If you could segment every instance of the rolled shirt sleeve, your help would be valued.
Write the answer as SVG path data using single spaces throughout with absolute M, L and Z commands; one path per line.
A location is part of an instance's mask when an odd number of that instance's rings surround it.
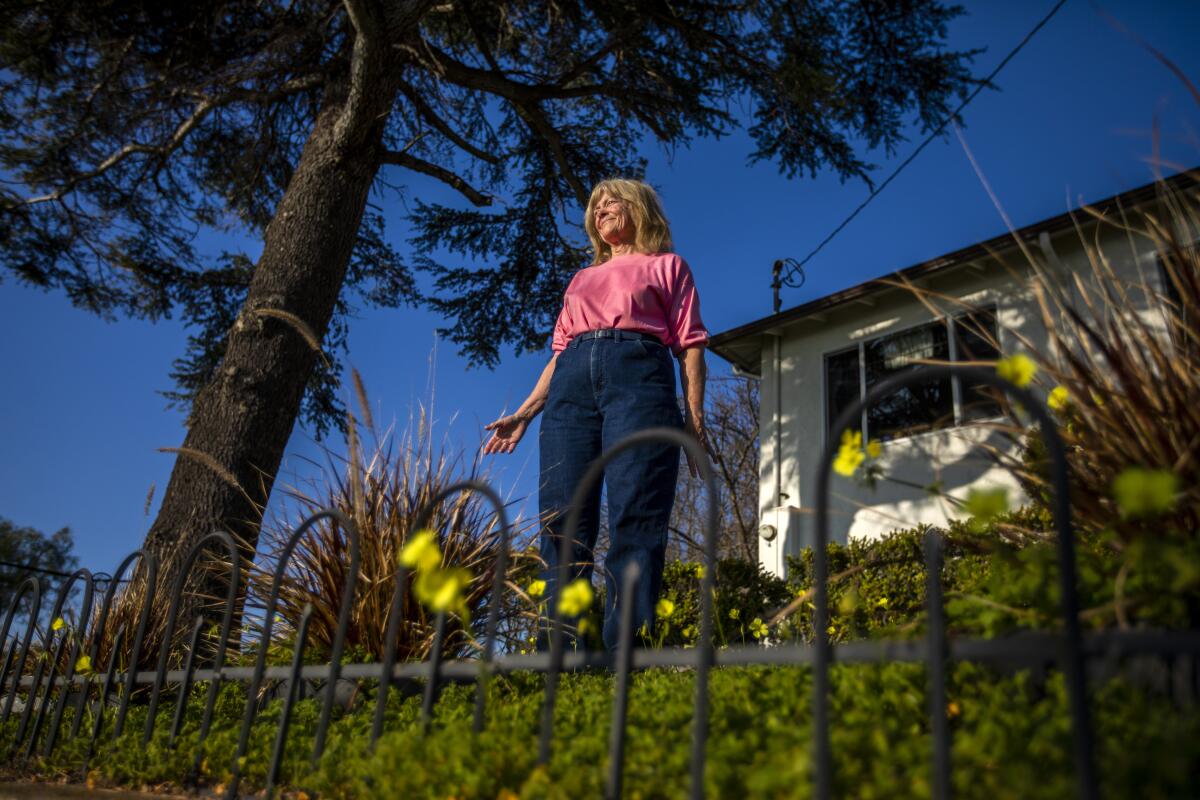
M 675 355 L 691 346 L 707 344 L 709 334 L 701 318 L 699 297 L 691 270 L 685 260 L 680 257 L 675 260 L 670 293 L 671 301 L 667 319 L 668 329 L 671 335 L 670 347 Z
M 569 325 L 568 314 L 565 299 L 564 304 L 559 314 L 554 327 L 551 346 L 552 352 L 556 354 L 562 352 L 566 347 L 569 342 L 570 337 L 567 331 Z

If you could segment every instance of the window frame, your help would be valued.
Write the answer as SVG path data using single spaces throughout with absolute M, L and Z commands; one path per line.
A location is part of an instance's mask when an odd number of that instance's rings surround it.
M 830 430 L 834 420 L 829 400 L 830 383 L 828 365 L 830 359 L 851 352 L 857 352 L 859 388 L 859 399 L 864 401 L 867 393 L 866 378 L 866 345 L 881 339 L 915 330 L 933 324 L 941 323 L 945 326 L 948 342 L 948 357 L 951 362 L 959 362 L 957 324 L 958 318 L 974 313 L 989 313 L 995 324 L 995 338 L 1000 344 L 1002 328 L 999 323 L 999 305 L 992 301 L 965 312 L 919 322 L 900 329 L 861 339 L 848 347 L 841 347 L 824 352 L 822 356 L 821 393 L 824 423 L 822 427 L 824 440 L 828 442 L 829 436 L 841 434 Z M 951 383 L 953 421 L 946 425 L 880 440 L 882 445 L 909 440 L 955 428 L 979 424 L 998 417 L 994 416 L 963 420 L 963 401 L 964 391 L 960 377 L 952 376 Z M 864 405 L 859 416 L 858 431 L 862 433 L 864 445 L 868 440 L 867 409 Z

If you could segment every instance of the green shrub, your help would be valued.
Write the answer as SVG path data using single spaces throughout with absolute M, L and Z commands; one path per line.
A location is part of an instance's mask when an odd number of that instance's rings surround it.
M 783 606 L 792 596 L 785 581 L 768 573 L 757 564 L 734 558 L 718 561 L 715 579 L 716 589 L 714 608 L 714 640 L 718 645 L 739 644 L 756 641 L 751 629 L 753 621 L 767 616 L 769 612 Z M 666 620 L 659 616 L 657 638 L 665 646 L 695 645 L 699 637 L 700 615 L 700 589 L 703 572 L 700 563 L 675 561 L 667 564 L 664 574 L 662 597 L 673 605 L 673 611 Z

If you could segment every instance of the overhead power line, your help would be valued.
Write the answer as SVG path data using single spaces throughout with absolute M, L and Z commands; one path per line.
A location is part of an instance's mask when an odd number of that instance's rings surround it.
M 1060 0 L 1026 35 L 1021 41 L 963 101 L 949 116 L 944 119 L 932 133 L 880 184 L 871 191 L 867 198 L 807 255 L 799 261 L 799 266 L 803 267 L 833 239 L 895 179 L 903 169 L 913 161 L 933 139 L 940 135 L 947 125 L 958 117 L 970 102 L 976 97 L 1048 22 L 1052 19 L 1067 0 Z

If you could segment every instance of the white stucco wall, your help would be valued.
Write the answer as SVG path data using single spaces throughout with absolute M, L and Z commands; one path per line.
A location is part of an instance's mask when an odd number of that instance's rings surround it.
M 777 379 L 773 339 L 762 338 L 760 505 L 762 523 L 775 526 L 778 536 L 772 541 L 760 540 L 760 561 L 771 573 L 785 574 L 785 558 L 812 544 L 817 464 L 826 439 L 824 356 L 868 339 L 918 326 L 934 319 L 934 314 L 908 291 L 884 291 L 779 330 L 781 376 Z M 937 480 L 953 496 L 965 496 L 971 487 L 1007 486 L 1013 503 L 1021 500 L 1015 480 L 989 457 L 983 444 L 1005 445 L 999 435 L 978 424 L 925 433 L 884 443 L 881 464 L 888 474 L 923 487 Z M 1049 343 L 1037 304 L 1029 289 L 1029 264 L 1016 246 L 986 259 L 936 274 L 926 288 L 979 305 L 996 305 L 1001 348 L 1005 355 L 1026 349 L 1021 339 L 1044 351 Z M 850 537 L 875 538 L 890 530 L 922 523 L 941 524 L 954 512 L 945 501 L 915 488 L 884 482 L 872 490 L 833 473 L 831 483 L 830 540 L 845 542 Z M 1114 274 L 1130 286 L 1146 282 L 1159 287 L 1159 274 L 1152 243 L 1113 232 L 1103 234 L 1098 244 Z M 1067 280 L 1074 272 L 1090 283 L 1093 271 L 1079 234 L 1073 231 L 1055 236 L 1050 242 L 1058 260 L 1053 275 Z M 1163 328 L 1159 309 L 1134 291 L 1127 306 L 1156 328 Z M 778 454 L 783 501 L 776 500 L 776 459 Z M 782 415 L 776 417 L 776 387 L 781 394 Z M 1079 304 L 1079 292 L 1072 287 L 1068 295 Z M 945 303 L 951 315 L 964 309 Z M 1042 252 L 1035 244 L 1030 249 L 1041 260 Z M 1086 231 L 1090 247 L 1094 231 Z

